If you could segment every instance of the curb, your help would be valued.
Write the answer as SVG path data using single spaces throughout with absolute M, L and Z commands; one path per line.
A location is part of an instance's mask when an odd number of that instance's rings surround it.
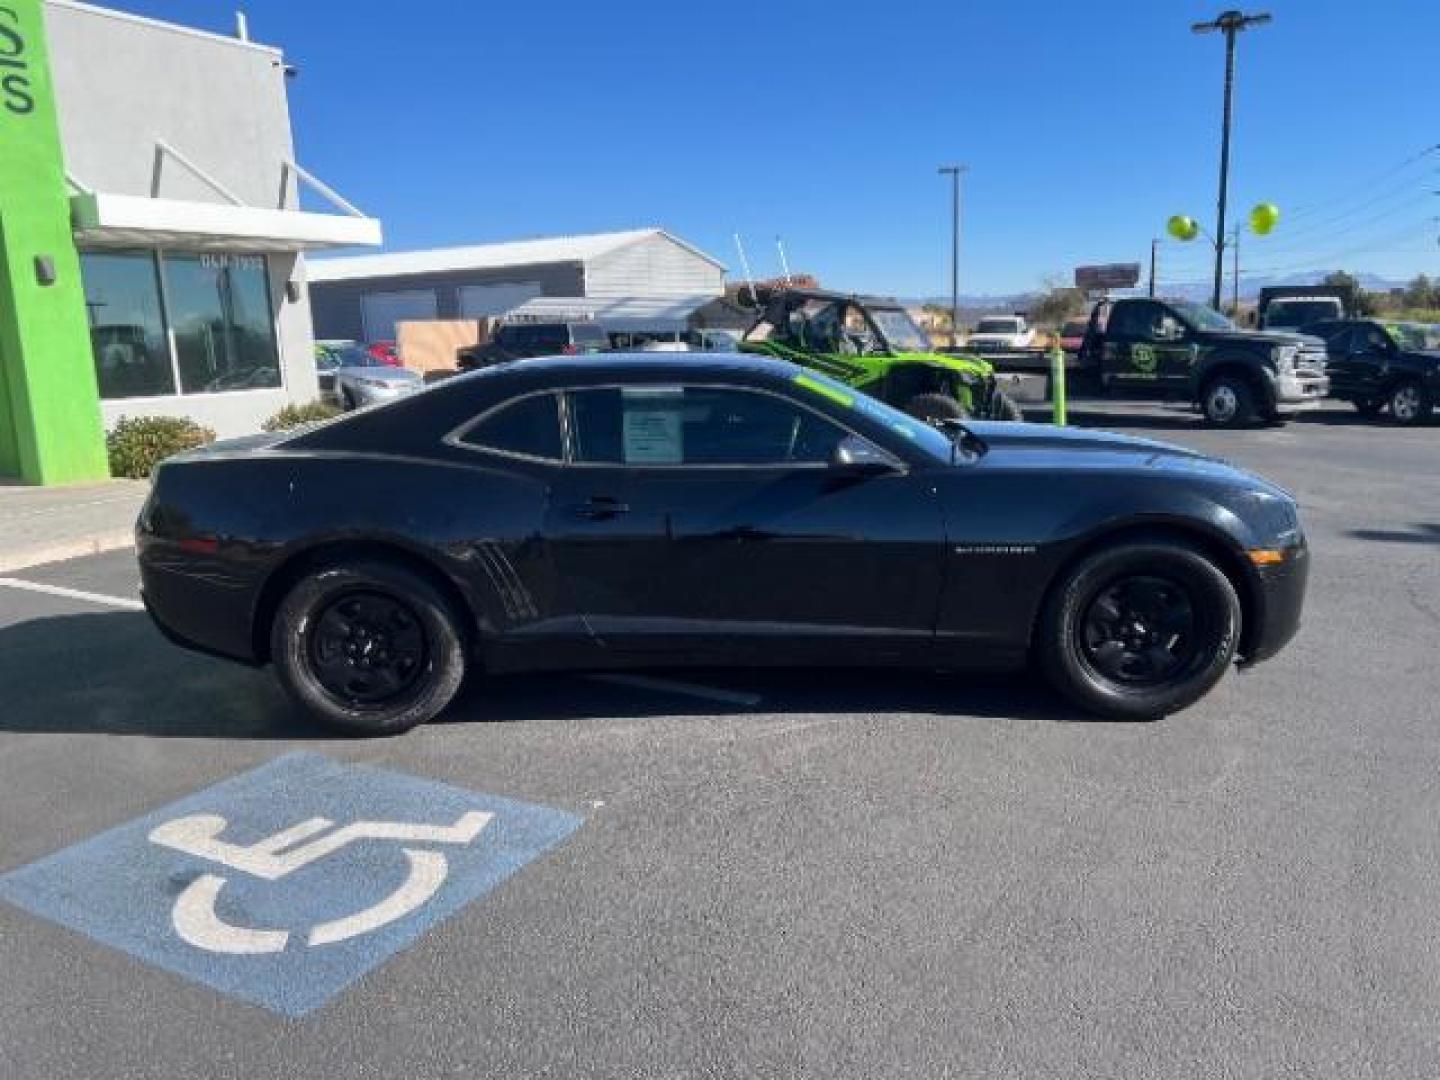
M 134 528 L 128 528 L 83 537 L 37 545 L 12 551 L 0 551 L 0 573 L 6 573 L 48 563 L 97 554 L 132 547 L 134 540 Z

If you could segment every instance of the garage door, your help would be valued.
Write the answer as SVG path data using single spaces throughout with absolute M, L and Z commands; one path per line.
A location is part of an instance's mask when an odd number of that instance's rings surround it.
M 365 335 L 367 342 L 396 341 L 396 322 L 415 320 L 434 320 L 437 316 L 437 298 L 434 290 L 410 290 L 406 291 L 366 293 L 362 297 L 362 311 Z
M 515 282 L 461 287 L 459 291 L 460 317 L 467 319 L 501 316 L 528 300 L 542 294 L 538 282 Z

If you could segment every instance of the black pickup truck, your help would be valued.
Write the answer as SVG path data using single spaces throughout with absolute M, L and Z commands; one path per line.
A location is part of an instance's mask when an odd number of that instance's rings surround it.
M 1197 405 L 1210 425 L 1240 427 L 1262 419 L 1276 421 L 1291 412 L 1317 404 L 1329 393 L 1325 344 L 1319 339 L 1298 334 L 1243 330 L 1209 307 L 1186 301 L 1128 298 L 1096 304 L 1075 366 L 1077 374 L 1103 394 L 1139 398 L 1189 400 Z

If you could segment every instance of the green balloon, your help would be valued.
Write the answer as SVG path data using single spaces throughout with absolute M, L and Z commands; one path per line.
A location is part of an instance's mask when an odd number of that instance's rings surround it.
M 1259 235 L 1266 235 L 1272 231 L 1278 222 L 1280 215 L 1279 208 L 1272 203 L 1259 203 L 1250 212 L 1250 226 L 1253 232 Z
M 1167 221 L 1167 231 L 1174 238 L 1181 241 L 1191 241 L 1198 235 L 1199 229 L 1198 225 L 1192 218 L 1181 215 L 1174 215 Z

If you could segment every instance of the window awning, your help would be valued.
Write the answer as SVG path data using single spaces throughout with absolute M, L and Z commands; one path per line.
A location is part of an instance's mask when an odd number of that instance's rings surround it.
M 373 246 L 382 243 L 381 221 L 370 217 L 262 208 L 211 202 L 198 202 L 84 191 L 71 197 L 72 221 L 77 242 L 83 245 L 164 247 L 169 246 L 204 250 L 244 248 L 256 252 L 291 252 L 358 245 Z

